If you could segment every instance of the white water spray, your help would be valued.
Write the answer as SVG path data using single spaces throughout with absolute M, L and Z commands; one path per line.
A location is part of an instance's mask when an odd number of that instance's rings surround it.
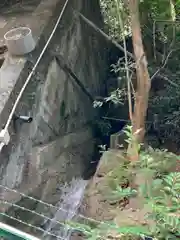
M 51 233 L 64 239 L 69 239 L 71 235 L 71 230 L 68 226 L 64 227 L 65 226 L 60 227 L 60 224 L 55 223 L 55 221 L 61 222 L 70 221 L 77 213 L 79 206 L 80 206 L 83 195 L 88 182 L 84 180 L 80 179 L 73 179 L 70 183 L 65 185 L 62 190 L 61 198 L 57 206 L 60 209 L 55 213 L 54 217 L 47 228 L 46 227 L 46 231 Z M 43 239 L 45 236 L 44 234 Z

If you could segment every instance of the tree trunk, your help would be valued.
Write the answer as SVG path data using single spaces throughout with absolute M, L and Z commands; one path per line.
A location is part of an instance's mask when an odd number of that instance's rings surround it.
M 129 0 L 129 8 L 131 20 L 131 26 L 133 43 L 136 65 L 137 87 L 137 89 L 135 95 L 135 101 L 132 121 L 133 133 L 135 138 L 138 143 L 142 143 L 144 139 L 145 129 L 145 123 L 148 106 L 149 93 L 150 87 L 150 79 L 147 66 L 147 62 L 142 41 L 141 29 L 140 25 L 139 12 L 139 1 L 137 0 Z M 128 150 L 129 150 L 131 160 L 137 160 L 138 158 L 138 150 L 134 148 L 134 146 L 130 146 Z M 136 144 L 131 144 L 135 145 L 136 147 Z

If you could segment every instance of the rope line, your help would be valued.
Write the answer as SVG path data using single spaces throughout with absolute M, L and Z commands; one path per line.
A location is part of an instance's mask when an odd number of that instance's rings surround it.
M 69 225 L 59 221 L 54 219 L 55 218 L 50 218 L 46 216 L 45 215 L 29 209 L 16 204 L 8 202 L 9 201 L 0 200 L 0 202 L 6 205 L 10 205 L 9 206 L 17 208 L 22 210 L 25 211 L 29 212 L 45 219 L 49 221 L 57 224 L 60 225 L 65 228 L 68 226 L 69 229 L 73 230 L 75 228 L 70 227 Z M 89 233 L 85 230 L 83 230 L 84 233 Z M 69 211 L 65 211 L 68 213 L 69 213 Z
M 83 229 L 80 227 L 78 227 L 78 221 L 77 224 L 77 228 L 75 224 L 73 229 L 68 223 L 62 223 L 54 219 L 52 219 L 48 217 L 34 211 L 20 206 L 16 204 L 12 204 L 6 201 L 0 200 L 0 202 L 4 202 L 4 203 L 18 208 L 32 213 L 44 218 L 47 220 L 51 221 L 63 226 L 63 227 L 67 227 L 71 230 L 77 230 L 82 233 L 89 235 L 90 232 L 89 232 L 83 228 Z M 16 218 L 5 213 L 0 213 L 0 215 L 4 216 L 18 222 L 28 226 L 44 233 L 52 236 L 62 240 L 67 239 L 58 236 L 52 233 L 41 228 L 28 223 Z M 107 222 L 95 220 L 95 219 L 88 217 L 85 216 L 81 214 L 78 214 L 77 216 L 85 220 L 96 223 L 97 224 L 102 226 L 104 223 L 104 225 L 107 229 L 108 226 L 110 229 L 118 230 L 116 229 L 119 228 L 117 225 L 113 225 Z M 52 207 L 58 210 L 61 210 L 66 213 L 73 213 L 74 215 L 74 212 L 68 211 L 62 208 L 54 206 L 55 205 L 49 204 L 47 203 L 24 194 L 0 185 L 0 187 L 4 187 L 6 189 L 10 190 L 30 199 L 38 202 L 50 207 Z M 103 235 L 99 235 L 99 238 L 100 236 L 102 240 L 106 240 L 105 239 Z M 81 227 L 81 222 L 80 225 Z
M 27 223 L 19 219 L 4 213 L 0 213 L 0 215 L 1 215 L 10 219 L 14 221 L 16 221 L 20 223 L 36 230 L 43 232 L 43 233 L 61 240 L 67 240 L 67 238 L 64 238 L 52 233 L 41 228 L 33 225 L 29 223 Z M 89 235 L 89 232 L 88 232 L 84 229 L 79 230 L 78 228 L 78 232 L 79 231 L 82 233 L 88 233 Z M 103 240 L 106 240 L 102 234 L 100 234 L 102 235 L 98 234 L 98 237 Z M 99 222 L 102 224 L 103 224 L 103 222 Z M 112 227 L 111 225 L 107 224 L 108 225 Z M 114 229 L 116 229 L 115 227 Z
M 64 227 L 64 228 L 68 226 L 66 225 L 68 225 L 69 229 L 73 230 L 75 228 L 70 227 L 68 224 L 66 224 L 63 222 L 58 221 L 53 218 L 50 218 L 46 216 L 45 215 L 29 209 L 16 204 L 8 202 L 9 201 L 0 200 L 0 202 L 4 203 L 3 204 L 11 206 L 11 207 L 15 207 L 24 211 L 26 211 L 36 215 L 45 219 L 49 221 L 60 225 Z M 82 232 L 87 233 L 89 233 L 85 230 Z M 69 211 L 65 211 L 68 213 L 69 213 Z
M 39 213 L 16 204 L 10 203 L 8 201 L 0 200 L 1 203 L 8 205 L 12 207 L 15 207 L 21 209 L 21 210 L 29 212 L 41 217 L 51 222 L 53 222 L 59 225 L 60 225 L 65 228 L 68 227 L 69 230 L 77 230 L 74 226 L 74 228 L 69 225 L 68 223 L 64 223 L 48 217 L 44 215 Z M 44 230 L 41 228 L 28 223 L 16 218 L 5 213 L 0 213 L 0 215 L 7 217 L 15 221 L 17 221 L 30 227 L 35 228 L 38 230 L 43 232 L 49 235 L 57 237 L 56 235 L 51 233 L 48 231 Z M 105 224 L 110 227 L 111 227 L 111 225 L 107 223 L 86 217 L 80 214 L 77 216 L 79 216 L 84 219 L 90 221 L 90 220 L 99 224 Z M 79 231 L 83 233 L 88 235 L 90 233 L 84 229 L 80 229 Z M 62 209 L 60 209 L 67 213 L 71 212 L 63 209 Z M 104 236 L 99 236 L 103 239 Z M 61 239 L 64 239 L 60 237 L 58 237 Z M 78 226 L 77 227 L 78 229 Z
M 74 214 L 74 212 L 70 211 L 68 211 L 60 207 L 55 206 L 51 204 L 45 202 L 41 200 L 34 198 L 23 193 L 17 191 L 13 189 L 11 189 L 0 184 L 0 188 L 3 188 L 9 191 L 13 192 L 22 196 L 23 197 L 25 197 L 33 201 L 35 201 L 51 208 L 53 208 L 57 210 L 60 210 L 65 213 L 69 213 Z M 101 222 L 96 220 L 88 217 L 83 216 L 85 215 L 79 214 L 77 215 L 83 219 L 96 223 L 103 223 Z
M 34 214 L 45 219 L 58 224 L 64 226 L 62 227 L 66 227 L 66 225 L 62 222 L 61 224 L 61 222 L 54 219 L 52 219 L 44 215 L 33 210 L 31 210 L 16 204 L 8 202 L 9 201 L 0 200 L 0 202 L 6 205 L 8 205 L 12 207 L 15 207 L 24 211 L 26 211 Z

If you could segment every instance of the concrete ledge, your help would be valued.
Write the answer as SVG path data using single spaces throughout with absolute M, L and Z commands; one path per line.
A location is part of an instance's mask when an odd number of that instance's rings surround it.
M 93 139 L 92 135 L 92 131 L 90 127 L 84 127 L 84 128 L 76 132 L 68 134 L 64 136 L 59 137 L 58 139 L 47 144 L 42 146 L 34 147 L 30 157 L 30 162 L 35 165 L 37 169 L 42 169 L 49 166 L 49 168 L 52 164 L 51 160 L 49 159 L 54 159 L 58 157 L 58 156 L 69 148 L 71 149 L 78 146 L 83 144 L 84 143 Z M 37 166 L 40 165 L 42 166 Z
M 29 26 L 32 30 L 32 32 L 38 46 L 33 52 L 25 56 L 21 57 L 13 57 L 7 54 L 6 54 L 4 62 L 0 70 L 0 129 L 6 123 L 7 119 L 15 101 L 32 67 L 31 58 L 38 57 L 44 46 L 44 29 L 50 24 L 52 25 L 46 33 L 48 37 L 51 32 L 53 25 L 52 23 L 55 22 L 62 7 L 65 1 L 53 0 L 42 0 L 41 2 L 31 16 L 26 16 L 28 17 L 21 21 L 21 25 Z M 8 27 L 7 31 L 16 25 L 13 21 Z M 54 15 L 54 11 L 57 7 L 58 13 Z
M 82 151 L 78 150 L 79 154 L 77 156 L 73 156 L 73 158 L 80 158 L 83 150 L 83 143 L 89 147 L 89 145 L 92 141 L 92 137 L 91 128 L 84 127 L 83 129 L 77 131 L 58 138 L 57 140 L 53 141 L 48 144 L 33 148 L 32 153 L 29 157 L 29 165 L 28 167 L 30 171 L 29 176 L 30 174 L 28 181 L 23 181 L 20 187 L 15 190 L 8 191 L 0 186 L 0 198 L 6 201 L 8 201 L 8 205 L 4 204 L 0 204 L 0 212 L 4 212 L 11 207 L 11 204 L 15 203 L 21 200 L 23 196 L 19 192 L 24 194 L 29 195 L 37 189 L 47 181 L 61 176 L 60 171 L 62 161 L 59 161 L 64 159 L 64 154 L 66 149 L 70 148 L 70 150 L 77 149 L 81 146 L 81 150 Z M 81 164 L 81 163 L 79 160 L 76 164 L 79 169 Z M 57 157 L 57 162 L 51 160 Z M 71 163 L 67 163 L 69 166 L 66 167 L 66 169 L 70 168 L 70 164 Z M 75 164 L 74 168 L 75 170 Z

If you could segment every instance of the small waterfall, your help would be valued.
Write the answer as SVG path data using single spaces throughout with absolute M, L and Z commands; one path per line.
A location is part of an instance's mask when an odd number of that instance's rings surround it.
M 62 192 L 61 198 L 57 206 L 59 209 L 55 214 L 53 220 L 61 222 L 67 221 L 72 219 L 76 214 L 81 203 L 85 188 L 86 188 L 88 181 L 81 179 L 74 179 L 69 183 L 71 184 L 67 184 L 63 187 Z M 53 221 L 51 221 L 46 229 L 49 232 L 64 239 L 69 239 L 71 235 L 71 228 L 70 230 L 67 225 L 67 227 L 60 227 L 60 224 L 57 224 Z M 55 237 L 51 238 L 45 234 L 43 238 L 47 237 L 47 239 L 56 239 Z

